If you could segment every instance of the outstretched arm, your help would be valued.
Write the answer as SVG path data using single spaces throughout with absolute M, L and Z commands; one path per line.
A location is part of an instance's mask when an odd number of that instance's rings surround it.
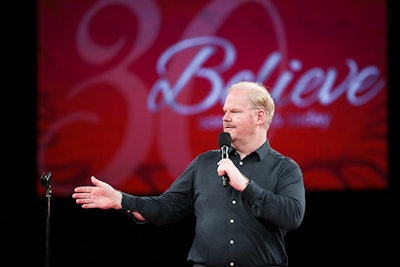
M 72 196 L 81 207 L 87 209 L 91 208 L 108 209 L 121 209 L 122 193 L 114 188 L 110 185 L 92 176 L 91 179 L 93 186 L 80 186 L 75 188 Z M 134 211 L 133 214 L 136 219 L 140 221 L 145 221 L 144 217 L 138 212 Z

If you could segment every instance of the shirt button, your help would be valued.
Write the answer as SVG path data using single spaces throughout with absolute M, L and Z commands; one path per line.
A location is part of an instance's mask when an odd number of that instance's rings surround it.
M 236 200 L 232 200 L 232 204 L 234 205 L 238 202 Z
M 243 163 L 242 160 L 241 162 L 240 160 L 239 165 L 241 165 L 242 167 Z
M 230 266 L 232 267 L 236 265 L 235 264 L 234 262 L 230 262 L 229 265 Z
M 233 245 L 234 244 L 234 240 L 232 239 L 229 241 L 230 245 Z
M 233 224 L 234 223 L 234 219 L 230 219 L 230 223 Z

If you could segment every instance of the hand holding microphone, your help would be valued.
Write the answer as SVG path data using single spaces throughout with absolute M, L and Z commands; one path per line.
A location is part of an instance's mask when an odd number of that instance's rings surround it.
M 222 184 L 225 188 L 230 184 L 235 189 L 241 192 L 246 188 L 249 183 L 249 178 L 245 177 L 232 163 L 231 167 L 224 167 L 225 170 L 218 170 L 219 174 L 226 173 L 222 175 Z M 231 138 L 230 134 L 226 132 L 221 132 L 218 137 L 218 144 L 221 150 L 221 159 L 229 159 L 229 150 L 231 146 Z M 233 179 L 230 179 L 226 172 L 229 172 Z
M 230 134 L 226 132 L 223 132 L 218 135 L 218 144 L 221 150 L 221 158 L 229 158 L 229 154 L 228 154 L 230 146 L 231 146 L 231 138 Z M 229 178 L 225 173 L 222 178 L 222 185 L 225 187 L 227 187 L 229 183 Z

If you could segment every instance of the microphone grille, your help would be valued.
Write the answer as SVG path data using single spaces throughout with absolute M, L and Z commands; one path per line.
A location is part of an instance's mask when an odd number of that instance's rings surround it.
M 220 148 L 224 146 L 229 146 L 230 148 L 231 144 L 231 135 L 227 132 L 221 132 L 218 136 L 218 144 Z

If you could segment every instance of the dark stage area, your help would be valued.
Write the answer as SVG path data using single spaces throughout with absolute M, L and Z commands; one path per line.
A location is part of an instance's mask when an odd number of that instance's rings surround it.
M 398 250 L 398 240 L 395 236 L 398 226 L 394 220 L 396 213 L 395 196 L 388 192 L 339 192 L 307 193 L 307 213 L 302 226 L 297 230 L 287 234 L 287 247 L 291 266 L 377 266 L 384 267 L 395 266 L 395 256 Z M 189 217 L 176 223 L 157 227 L 149 224 L 137 225 L 123 214 L 113 210 L 84 210 L 74 203 L 73 199 L 51 199 L 51 229 L 50 258 L 51 266 L 115 266 L 191 266 L 184 262 L 193 236 L 193 218 Z M 36 256 L 31 258 L 40 266 L 44 266 L 45 254 L 45 222 L 46 202 L 44 198 L 37 200 L 34 217 L 35 223 L 26 224 L 28 232 L 24 242 L 27 246 L 26 250 Z M 22 256 L 17 259 L 22 261 Z

